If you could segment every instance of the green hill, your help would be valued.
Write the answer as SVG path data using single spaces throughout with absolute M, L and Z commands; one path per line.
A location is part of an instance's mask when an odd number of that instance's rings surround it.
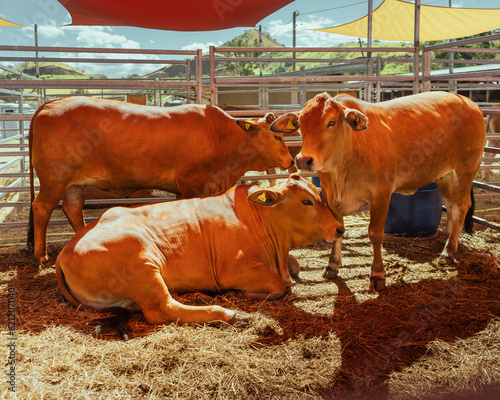
M 221 45 L 220 47 L 259 47 L 259 30 L 251 29 L 246 31 L 242 34 Z M 238 63 L 239 67 L 233 63 L 217 63 L 216 70 L 217 75 L 237 75 L 238 72 L 247 75 L 254 75 L 255 63 Z M 158 70 L 143 76 L 144 79 L 157 79 L 180 78 L 184 78 L 186 70 L 184 65 L 168 65 Z M 272 39 L 267 33 L 261 33 L 262 43 L 261 47 L 285 47 Z M 229 53 L 219 54 L 219 56 L 229 57 L 244 56 L 255 56 L 259 53 L 243 53 Z M 202 61 L 202 74 L 207 77 L 210 72 L 210 65 L 208 60 Z M 281 53 L 272 53 L 272 56 L 264 52 L 264 56 L 276 57 Z
M 43 79 L 89 79 L 93 76 L 86 73 L 59 62 L 39 62 L 39 76 Z M 32 76 L 36 76 L 36 67 L 34 62 L 27 62 L 13 68 L 16 70 Z M 0 79 L 12 79 L 18 76 L 9 72 L 0 74 Z
M 236 61 L 234 62 L 216 63 L 216 76 L 254 76 L 260 74 L 260 62 Z M 259 32 L 255 29 L 251 29 L 223 44 L 219 47 L 259 47 Z M 333 59 L 362 59 L 368 55 L 357 52 L 335 52 L 316 53 L 308 52 L 298 54 L 298 58 Z M 185 77 L 185 67 L 181 65 L 170 65 L 142 77 L 146 79 L 161 79 Z M 262 74 L 268 74 L 284 73 L 293 71 L 293 63 L 289 62 L 262 62 Z M 383 63 L 382 74 L 410 73 L 410 64 L 392 63 Z M 232 52 L 216 53 L 216 57 L 258 57 L 259 52 L 243 52 Z M 296 62 L 296 70 L 303 68 L 309 69 L 328 66 L 334 64 L 330 62 L 310 62 L 306 63 Z M 262 43 L 260 47 L 285 47 L 265 33 L 261 33 Z M 409 52 L 393 52 L 380 54 L 385 58 L 407 58 L 411 62 L 413 55 Z M 293 53 L 281 52 L 265 52 L 260 55 L 266 58 L 291 58 Z M 208 60 L 204 60 L 202 64 L 203 75 L 207 76 L 211 70 Z M 373 47 L 398 47 L 402 44 L 373 43 Z M 359 43 L 351 42 L 337 47 L 359 48 Z M 373 53 L 371 57 L 377 57 L 380 53 Z
M 263 32 L 261 35 L 262 44 L 263 45 L 259 46 L 259 31 L 255 29 L 251 29 L 246 31 L 242 34 L 234 38 L 219 47 L 286 47 L 275 40 L 271 38 L 268 34 Z

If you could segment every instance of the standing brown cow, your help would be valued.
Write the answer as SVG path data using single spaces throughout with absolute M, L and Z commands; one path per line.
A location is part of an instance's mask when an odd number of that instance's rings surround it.
M 71 97 L 47 103 L 40 107 L 32 118 L 29 135 L 32 200 L 34 196 L 33 179 L 33 166 L 40 181 L 40 191 L 32 203 L 28 244 L 34 247 L 34 254 L 41 263 L 47 262 L 46 245 L 46 229 L 52 212 L 62 198 L 64 211 L 76 233 L 84 227 L 83 209 L 85 185 L 91 185 L 97 188 L 123 194 L 139 189 L 161 189 L 178 194 L 184 198 L 208 196 L 223 192 L 235 184 L 238 178 L 249 170 L 265 170 L 270 167 L 278 166 L 286 169 L 292 165 L 293 161 L 283 140 L 283 134 L 296 132 L 297 116 L 277 118 L 271 113 L 260 119 L 235 119 L 215 106 L 190 105 L 168 108 L 141 106 L 117 101 L 80 97 Z
M 485 126 L 481 109 L 469 99 L 459 95 L 441 92 L 427 92 L 375 104 L 371 104 L 346 95 L 339 95 L 333 98 L 326 94 L 320 94 L 306 104 L 300 115 L 299 120 L 303 141 L 302 153 L 297 156 L 297 165 L 301 170 L 318 171 L 325 200 L 335 216 L 341 221 L 345 216 L 353 213 L 367 203 L 370 207 L 369 235 L 374 254 L 371 270 L 371 278 L 376 289 L 385 288 L 385 278 L 381 250 L 385 221 L 388 211 L 391 193 L 411 194 L 421 187 L 435 181 L 444 199 L 448 213 L 448 239 L 442 254 L 446 259 L 453 260 L 458 246 L 458 238 L 471 203 L 472 183 L 481 162 L 485 141 Z M 330 278 L 337 275 L 341 261 L 341 244 L 338 240 L 334 245 L 325 276 Z

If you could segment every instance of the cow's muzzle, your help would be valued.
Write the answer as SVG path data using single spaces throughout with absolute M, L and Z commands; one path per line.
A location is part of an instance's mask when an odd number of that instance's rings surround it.
M 283 170 L 287 170 L 295 166 L 295 162 L 292 158 L 290 161 L 285 164 L 286 163 L 282 162 L 280 168 Z
M 310 171 L 313 169 L 313 165 L 314 159 L 311 157 L 307 157 L 297 156 L 296 159 L 296 163 L 298 168 L 302 170 L 305 170 Z

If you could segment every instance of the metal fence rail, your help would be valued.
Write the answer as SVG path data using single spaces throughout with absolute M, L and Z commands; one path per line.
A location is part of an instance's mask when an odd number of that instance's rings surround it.
M 469 44 L 500 39 L 500 34 L 433 46 L 424 46 L 421 58 L 417 47 L 305 48 L 241 48 L 211 47 L 208 55 L 203 56 L 201 51 L 121 49 L 102 49 L 66 47 L 0 46 L 0 56 L 5 52 L 38 53 L 38 58 L 29 55 L 18 57 L 0 57 L 1 62 L 24 61 L 36 62 L 49 61 L 89 63 L 139 63 L 159 65 L 164 64 L 186 65 L 186 79 L 177 80 L 115 79 L 67 79 L 41 80 L 36 77 L 18 73 L 16 79 L 0 81 L 0 93 L 11 96 L 19 96 L 21 102 L 27 96 L 34 96 L 42 102 L 52 96 L 47 90 L 62 89 L 86 89 L 96 96 L 114 95 L 129 90 L 145 91 L 153 95 L 155 105 L 164 92 L 183 94 L 188 103 L 193 95 L 196 102 L 217 104 L 220 96 L 229 88 L 231 93 L 243 96 L 252 93 L 258 99 L 254 105 L 261 109 L 230 111 L 231 115 L 241 117 L 261 116 L 270 111 L 278 115 L 291 110 L 298 111 L 315 92 L 323 90 L 354 91 L 362 98 L 369 101 L 381 101 L 386 91 L 397 92 L 398 95 L 438 89 L 457 90 L 479 90 L 500 91 L 500 68 L 484 72 L 432 74 L 432 65 L 438 63 L 464 64 L 465 60 L 454 60 L 431 57 L 434 51 L 466 52 L 477 54 L 477 50 L 464 47 Z M 23 128 L 23 121 L 30 121 L 31 115 L 0 115 L 0 121 L 19 121 L 19 134 L 0 141 L 0 179 L 9 179 L 11 183 L 0 187 L 0 207 L 29 207 L 29 201 L 3 201 L 7 194 L 29 192 L 29 173 L 25 170 L 28 163 L 27 130 Z M 216 65 L 229 62 L 253 62 L 260 63 L 281 62 L 297 64 L 314 63 L 325 63 L 326 67 L 277 74 L 248 77 L 220 76 Z M 410 74 L 381 75 L 382 64 L 388 62 L 413 64 L 416 57 L 422 64 L 422 69 L 417 65 Z M 362 56 L 354 60 L 343 58 L 320 58 L 313 53 L 340 53 L 359 52 Z M 498 196 L 499 184 L 492 182 L 475 182 L 474 187 L 490 190 L 485 196 Z M 275 174 L 267 176 L 259 175 L 242 177 L 240 181 L 285 178 L 289 174 Z M 270 97 L 293 92 L 293 101 L 286 103 L 270 102 Z M 149 199 L 118 199 L 115 204 L 133 204 L 165 200 Z M 352 70 L 350 75 L 329 75 L 329 71 L 339 65 Z M 485 115 L 500 115 L 500 109 L 487 106 L 493 102 L 487 102 L 482 108 Z M 486 164 L 496 159 L 489 157 L 484 159 L 480 169 L 487 170 L 499 169 L 498 165 Z M 28 225 L 26 221 L 0 223 L 0 228 L 10 228 Z M 289 147 L 301 146 L 300 136 L 285 139 Z M 386 52 L 412 53 L 412 58 L 384 56 Z M 100 200 L 86 200 L 87 205 L 112 204 L 112 199 Z M 126 55 L 156 55 L 162 59 L 134 58 L 119 58 Z M 499 60 L 466 60 L 479 65 L 497 64 Z M 60 58 L 42 53 L 65 52 L 65 57 Z M 499 54 L 498 49 L 485 49 L 481 53 Z M 107 59 L 97 58 L 95 54 L 116 55 Z M 282 53 L 278 58 L 269 57 L 265 53 Z M 65 224 L 66 220 L 52 220 L 51 224 Z M 489 139 L 500 139 L 500 134 L 489 134 Z M 19 165 L 19 170 L 11 171 L 14 165 Z M 491 154 L 499 150 L 486 148 Z M 173 56 L 187 59 L 165 59 Z M 203 79 L 203 67 L 208 72 Z M 259 54 L 249 58 L 249 53 Z M 234 57 L 228 57 L 227 53 L 233 53 Z M 37 90 L 28 94 L 26 90 Z M 76 57 L 67 56 L 74 52 Z M 5 67 L 9 72 L 16 71 Z

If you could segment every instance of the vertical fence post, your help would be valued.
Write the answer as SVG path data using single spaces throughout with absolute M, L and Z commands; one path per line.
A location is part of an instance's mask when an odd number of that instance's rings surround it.
M 201 49 L 197 49 L 197 57 L 196 55 L 197 61 L 197 76 L 196 74 L 197 80 L 196 99 L 196 103 L 198 104 L 202 104 L 203 102 L 203 79 L 202 58 L 202 51 Z
M 428 50 L 426 50 L 425 45 L 422 50 L 422 57 L 423 55 L 422 64 L 422 89 L 424 92 L 432 90 L 431 89 L 431 58 L 432 52 Z
M 190 67 L 191 63 L 189 59 L 187 59 L 186 62 L 186 81 L 188 81 L 188 83 L 191 79 L 191 69 Z M 191 100 L 191 86 L 187 86 L 186 89 L 186 104 L 190 104 Z
M 368 0 L 368 14 L 367 45 L 368 49 L 372 47 L 372 22 L 373 4 L 373 0 Z M 372 55 L 371 51 L 367 51 L 367 77 L 372 77 L 374 72 Z M 373 92 L 373 81 L 367 81 L 366 84 L 365 100 L 371 103 Z
M 212 105 L 216 105 L 216 93 L 215 72 L 215 48 L 214 46 L 210 46 L 209 60 L 210 62 L 210 100 Z
M 365 100 L 369 102 L 372 102 L 373 92 L 373 83 L 371 80 L 367 80 L 366 84 L 365 85 L 366 87 Z M 374 68 L 373 67 L 373 60 L 371 57 L 367 59 L 367 77 L 373 77 Z
M 375 101 L 378 102 L 382 101 L 381 100 L 381 81 L 377 79 L 376 84 Z M 377 78 L 381 76 L 382 60 L 382 59 L 379 55 L 377 58 L 376 71 Z
M 300 89 L 300 108 L 303 108 L 305 105 L 307 97 L 307 89 L 303 86 L 301 86 Z M 306 72 L 305 69 L 301 69 L 300 71 L 300 75 L 301 77 L 305 77 L 306 76 Z
M 414 31 L 414 94 L 419 93 L 420 80 L 419 73 L 419 60 L 420 52 L 419 48 L 420 42 L 420 0 L 415 0 Z

